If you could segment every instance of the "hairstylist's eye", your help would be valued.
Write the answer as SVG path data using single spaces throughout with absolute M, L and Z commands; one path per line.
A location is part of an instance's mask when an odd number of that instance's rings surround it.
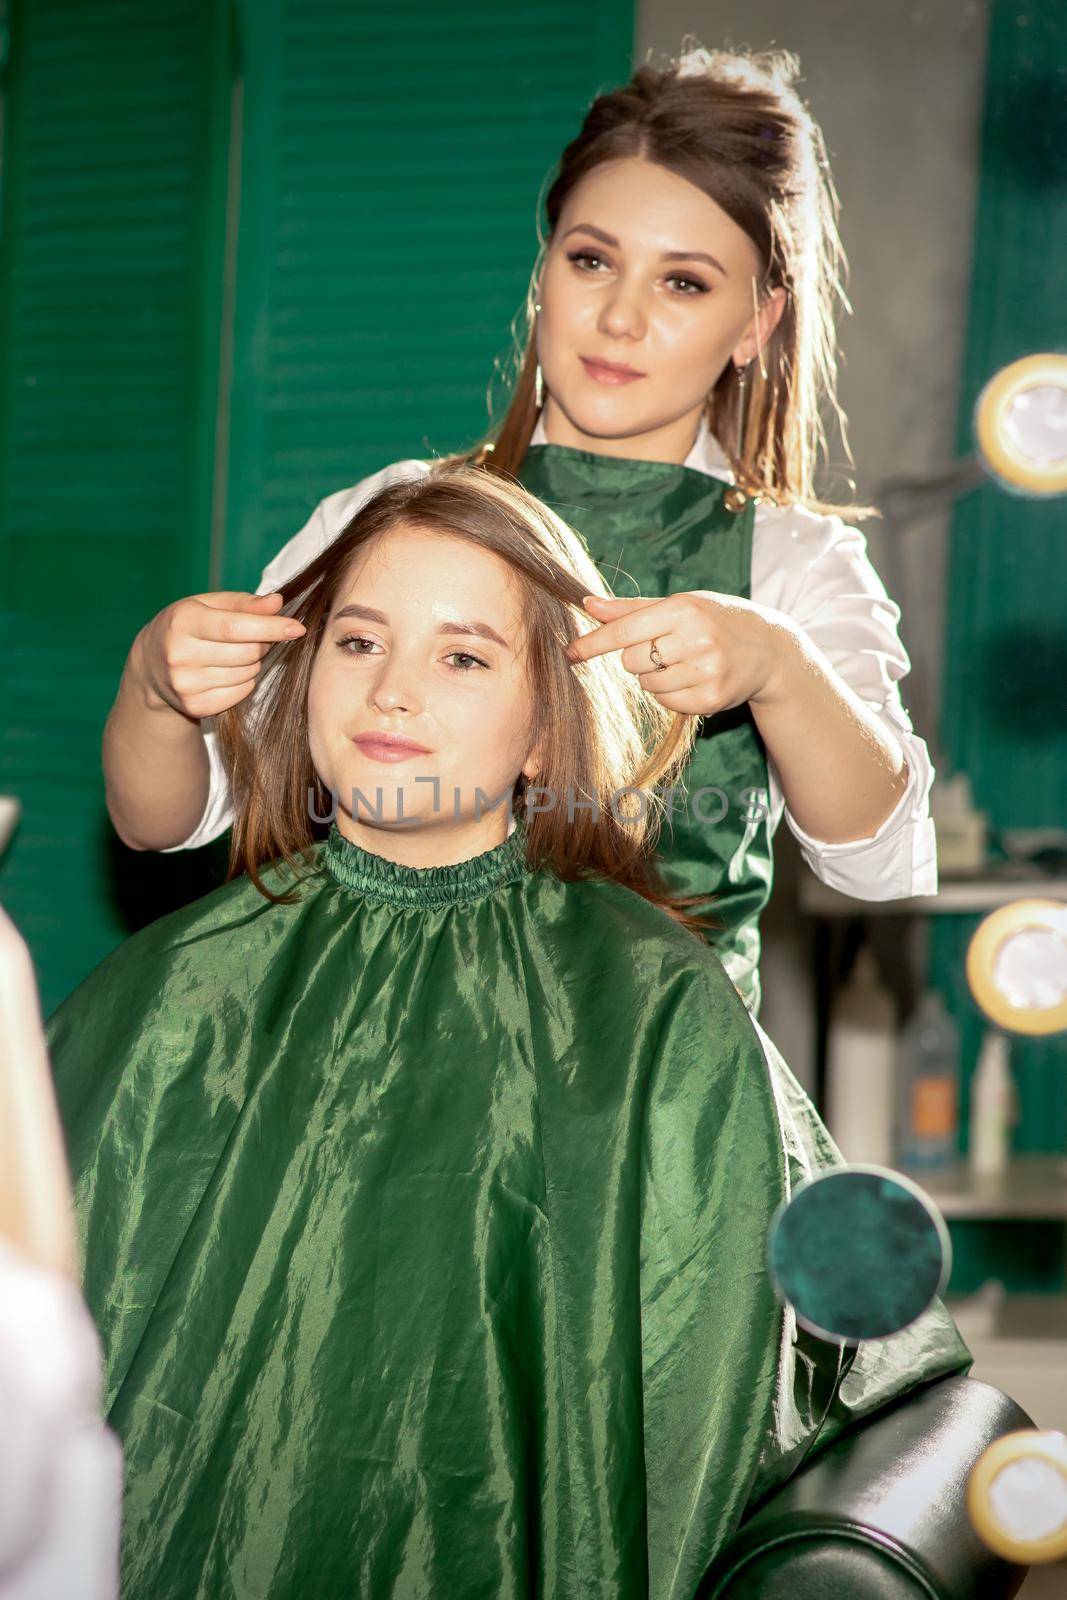
M 684 274 L 676 273 L 668 275 L 667 282 L 687 283 L 691 285 L 697 294 L 710 293 L 710 286 L 697 277 Z M 688 290 L 682 292 L 685 297 L 693 297 L 692 292 Z
M 712 287 L 701 278 L 693 277 L 686 272 L 669 272 L 666 283 L 691 283 L 691 290 L 678 290 L 682 299 L 693 299 L 696 294 L 712 294 Z M 606 261 L 606 257 L 594 250 L 569 250 L 565 257 L 576 264 L 580 261 Z M 595 269 L 578 268 L 587 277 L 595 277 Z
M 567 251 L 567 259 L 576 264 L 587 262 L 606 262 L 606 259 L 597 252 L 590 250 Z M 583 272 L 589 270 L 584 266 L 580 266 L 579 270 Z

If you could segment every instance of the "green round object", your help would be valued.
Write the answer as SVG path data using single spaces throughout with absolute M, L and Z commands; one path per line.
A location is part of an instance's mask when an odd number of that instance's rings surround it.
M 769 1233 L 770 1274 L 781 1297 L 793 1307 L 799 1323 L 820 1338 L 848 1344 L 887 1337 L 907 1327 L 928 1308 L 948 1279 L 951 1247 L 946 1226 L 933 1203 L 914 1182 L 878 1166 L 833 1169 L 799 1185 L 789 1202 L 778 1210 Z

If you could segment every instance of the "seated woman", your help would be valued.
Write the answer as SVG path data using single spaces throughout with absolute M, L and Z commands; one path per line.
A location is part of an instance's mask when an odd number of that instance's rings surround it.
M 239 705 L 220 720 L 236 811 L 230 881 L 141 932 L 105 960 L 49 1019 L 48 1037 L 76 1182 L 88 1297 L 106 1348 L 106 1409 L 125 1447 L 124 1597 L 248 1597 L 689 1596 L 746 1509 L 838 1430 L 900 1392 L 970 1364 L 952 1323 L 937 1305 L 905 1333 L 847 1354 L 801 1335 L 765 1271 L 767 1225 L 799 1175 L 837 1158 L 814 1113 L 699 932 L 691 906 L 669 896 L 652 861 L 659 789 L 684 767 L 694 726 L 644 695 L 614 654 L 571 666 L 564 646 L 587 626 L 581 596 L 605 590 L 578 537 L 522 489 L 472 468 L 445 468 L 378 494 L 283 591 L 307 633 L 268 655 L 256 714 Z

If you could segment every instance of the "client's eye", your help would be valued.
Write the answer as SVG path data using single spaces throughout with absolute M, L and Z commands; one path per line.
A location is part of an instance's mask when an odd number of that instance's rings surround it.
M 355 656 L 369 655 L 371 651 L 359 650 L 350 651 L 347 647 L 351 644 L 361 644 L 372 645 L 377 643 L 366 636 L 348 634 L 336 642 L 339 648 L 345 653 Z M 450 652 L 445 660 L 458 659 L 470 663 L 488 670 L 489 664 L 468 652 Z M 473 669 L 470 665 L 460 666 L 450 665 L 448 671 L 465 675 Z
M 355 654 L 366 654 L 370 652 L 360 651 L 352 652 L 347 650 L 347 646 L 352 643 L 372 644 L 376 642 L 364 636 L 349 634 L 337 641 L 338 646 L 344 653 Z
M 489 664 L 466 652 L 451 652 L 450 655 L 453 659 L 459 658 L 473 663 L 487 669 Z M 452 666 L 449 671 L 465 673 L 470 671 L 471 667 L 458 667 Z

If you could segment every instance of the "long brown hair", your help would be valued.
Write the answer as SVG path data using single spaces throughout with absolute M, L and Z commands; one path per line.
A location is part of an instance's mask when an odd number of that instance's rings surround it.
M 595 626 L 582 607 L 583 595 L 610 593 L 580 539 L 565 523 L 524 489 L 477 468 L 437 465 L 428 476 L 387 487 L 362 506 L 326 549 L 282 586 L 283 613 L 301 620 L 307 631 L 300 641 L 275 644 L 265 655 L 256 692 L 215 718 L 235 808 L 228 880 L 246 871 L 261 893 L 278 904 L 298 897 L 268 891 L 257 872 L 262 864 L 283 860 L 299 875 L 297 858 L 314 844 L 313 819 L 329 811 L 329 798 L 311 760 L 308 736 L 308 691 L 313 665 L 334 605 L 354 560 L 401 523 L 471 541 L 505 561 L 519 587 L 534 718 L 530 744 L 540 743 L 543 755 L 535 787 L 558 801 L 551 809 L 527 808 L 528 780 L 519 774 L 513 805 L 525 817 L 529 866 L 546 867 L 566 882 L 597 875 L 634 890 L 698 936 L 713 922 L 688 910 L 711 896 L 673 894 L 663 881 L 653 855 L 665 805 L 657 787 L 679 781 L 691 754 L 697 719 L 667 710 L 644 691 L 614 652 L 572 665 L 563 654 L 568 642 Z
M 594 98 L 578 135 L 565 148 L 544 202 L 550 233 L 542 242 L 524 308 L 515 328 L 514 375 L 506 413 L 471 450 L 448 459 L 481 462 L 497 473 L 516 474 L 537 422 L 535 304 L 542 260 L 569 195 L 586 175 L 605 162 L 641 157 L 683 177 L 715 201 L 744 231 L 759 250 L 763 271 L 758 291 L 762 301 L 779 285 L 788 291 L 782 318 L 749 368 L 745 391 L 733 362 L 729 360 L 707 399 L 706 416 L 742 487 L 780 503 L 801 502 L 823 513 L 872 514 L 870 507 L 822 502 L 815 492 L 815 468 L 828 447 L 820 405 L 824 400 L 836 413 L 842 446 L 850 463 L 846 419 L 837 398 L 836 304 L 851 310 L 845 290 L 847 264 L 837 226 L 839 209 L 822 133 L 793 86 L 800 64 L 790 52 L 738 53 L 696 50 L 660 69 L 640 66 L 628 83 Z

